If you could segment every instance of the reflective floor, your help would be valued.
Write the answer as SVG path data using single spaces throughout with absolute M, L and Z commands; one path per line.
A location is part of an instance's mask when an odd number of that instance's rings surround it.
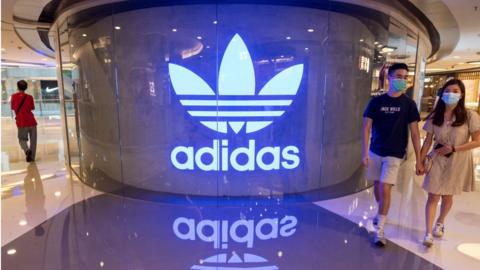
M 55 206 L 58 213 L 48 218 L 46 212 L 48 198 L 55 200 L 55 193 L 46 187 L 55 185 L 46 178 L 43 182 L 44 188 L 33 186 L 40 180 L 38 168 L 31 164 L 27 169 L 24 185 L 24 191 L 14 197 L 4 198 L 5 230 L 9 231 L 22 226 L 23 217 L 30 229 L 2 247 L 2 269 L 94 269 L 98 268 L 115 269 L 351 269 L 360 265 L 366 269 L 439 269 L 438 267 L 409 251 L 393 243 L 387 249 L 379 249 L 371 246 L 369 233 L 357 224 L 312 203 L 284 204 L 281 197 L 258 201 L 253 199 L 236 205 L 222 206 L 222 200 L 204 205 L 194 204 L 170 204 L 137 200 L 106 194 L 96 195 L 75 203 L 76 193 L 93 194 L 89 189 L 71 181 L 73 197 L 64 199 L 74 204 L 61 210 L 65 205 L 59 204 Z M 10 209 L 11 199 L 23 198 L 28 211 L 14 218 Z M 37 223 L 42 217 L 38 216 L 36 222 L 29 219 L 29 206 L 34 213 L 43 213 L 44 222 Z M 32 176 L 36 181 L 30 184 Z M 64 184 L 68 184 L 69 180 L 65 179 Z M 58 192 L 68 192 L 64 189 Z M 392 261 L 399 262 L 392 265 Z
M 3 173 L 2 196 L 2 269 L 261 269 L 478 269 L 480 261 L 475 245 L 480 244 L 480 210 L 476 206 L 480 200 L 479 192 L 459 195 L 447 223 L 447 232 L 445 239 L 436 242 L 432 249 L 426 251 L 418 242 L 422 235 L 422 211 L 425 195 L 418 188 L 418 181 L 398 185 L 387 229 L 389 244 L 384 250 L 371 245 L 370 219 L 376 207 L 370 189 L 342 198 L 314 203 L 291 203 L 281 197 L 259 200 L 253 199 L 226 205 L 220 200 L 189 203 L 164 203 L 131 199 L 97 192 L 84 185 L 69 174 L 58 161 L 42 162 L 29 165 L 25 164 L 23 169 Z
M 292 269 L 480 269 L 480 192 L 466 193 L 456 197 L 452 211 L 447 220 L 445 237 L 428 250 L 421 246 L 419 240 L 423 235 L 423 209 L 426 196 L 420 187 L 421 178 L 399 183 L 394 190 L 394 198 L 386 230 L 388 246 L 382 249 L 371 245 L 371 218 L 377 209 L 370 189 L 345 197 L 312 203 L 288 200 L 288 197 L 254 198 L 235 201 L 182 199 L 177 202 L 173 200 L 144 201 L 98 192 L 83 184 L 65 168 L 61 153 L 43 153 L 37 162 L 30 165 L 23 161 L 8 162 L 8 169 L 2 170 L 2 269 L 207 269 L 253 269 L 257 270 Z
M 12 164 L 17 168 L 14 170 L 2 172 L 2 246 L 25 233 L 35 228 L 40 224 L 77 202 L 81 201 L 101 193 L 84 185 L 68 172 L 62 162 L 56 161 L 47 161 L 28 164 L 25 162 L 22 170 L 19 164 Z
M 413 181 L 402 181 L 393 190 L 392 194 L 393 198 L 385 230 L 386 237 L 391 241 L 421 257 L 445 269 L 480 269 L 480 207 L 480 192 L 465 193 L 454 197 L 453 207 L 446 220 L 445 234 L 443 238 L 434 240 L 434 246 L 428 250 L 421 245 L 424 234 L 424 208 L 427 196 L 421 187 L 423 179 L 419 177 L 414 177 Z M 369 231 L 374 231 L 371 219 L 377 209 L 372 188 L 359 193 L 337 199 L 318 202 L 314 203 L 355 223 Z M 480 186 L 480 182 L 477 181 L 477 186 Z
M 44 117 L 37 117 L 38 126 L 37 127 L 37 135 L 38 139 L 37 146 L 37 160 L 64 160 L 63 155 L 64 151 L 63 146 L 63 140 L 61 130 L 61 121 L 59 116 L 48 116 Z M 24 154 L 19 146 L 17 136 L 17 128 L 14 119 L 9 117 L 1 117 L 1 158 L 2 172 L 8 171 L 17 169 L 14 166 L 22 166 L 20 162 L 24 160 Z

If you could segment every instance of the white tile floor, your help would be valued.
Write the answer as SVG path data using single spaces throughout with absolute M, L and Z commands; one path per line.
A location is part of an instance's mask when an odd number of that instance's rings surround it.
M 55 161 L 42 161 L 36 163 L 36 169 L 33 164 L 29 166 L 26 162 L 11 164 L 16 169 L 2 172 L 2 202 L 1 206 L 2 212 L 2 216 L 1 225 L 2 229 L 1 240 L 2 246 L 35 227 L 39 224 L 65 209 L 78 202 L 102 193 L 83 184 L 74 176 L 72 177 L 66 170 L 63 162 Z M 37 169 L 41 182 L 35 175 Z
M 465 193 L 454 197 L 454 205 L 446 221 L 446 233 L 443 239 L 435 240 L 433 248 L 425 249 L 420 242 L 424 235 L 424 208 L 427 196 L 421 187 L 423 177 L 414 177 L 413 181 L 407 181 L 394 187 L 392 203 L 389 214 L 385 232 L 388 239 L 439 266 L 445 269 L 480 269 L 480 192 Z M 374 230 L 370 219 L 376 214 L 377 207 L 374 197 L 372 187 L 359 193 L 331 200 L 318 202 L 316 204 L 342 216 L 364 227 L 370 231 Z

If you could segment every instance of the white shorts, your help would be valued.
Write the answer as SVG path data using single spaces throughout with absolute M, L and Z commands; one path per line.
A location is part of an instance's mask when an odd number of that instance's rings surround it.
M 379 181 L 383 183 L 395 185 L 397 182 L 398 174 L 401 164 L 403 160 L 399 158 L 390 156 L 384 157 L 379 156 L 374 153 L 370 151 L 369 154 L 370 158 L 369 163 L 367 170 L 367 180 L 372 181 Z

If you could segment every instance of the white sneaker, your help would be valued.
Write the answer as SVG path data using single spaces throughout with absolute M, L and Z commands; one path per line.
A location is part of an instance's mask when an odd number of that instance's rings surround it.
M 436 224 L 433 229 L 433 236 L 439 238 L 443 237 L 444 233 L 444 224 L 440 223 L 436 223 Z
M 385 246 L 387 242 L 384 233 L 384 229 L 382 228 L 380 228 L 375 231 L 374 240 L 374 244 L 380 247 L 384 247 Z
M 433 244 L 433 238 L 432 234 L 428 234 L 426 235 L 425 236 L 423 241 L 423 245 L 428 248 L 430 248 Z

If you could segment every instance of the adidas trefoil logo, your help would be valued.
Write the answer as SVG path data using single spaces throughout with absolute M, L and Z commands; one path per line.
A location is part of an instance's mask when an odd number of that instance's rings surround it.
M 267 259 L 257 255 L 248 253 L 243 253 L 243 258 L 235 252 L 233 252 L 229 259 L 228 254 L 224 253 L 219 254 L 211 256 L 200 261 L 200 265 L 194 265 L 189 269 L 194 270 L 240 270 L 244 269 L 257 270 L 278 270 L 279 268 L 275 265 L 270 264 Z
M 236 133 L 240 132 L 245 125 L 245 133 L 252 133 L 260 130 L 272 124 L 274 119 L 283 115 L 286 108 L 292 104 L 293 99 L 299 88 L 303 73 L 304 65 L 299 63 L 280 72 L 264 85 L 262 89 L 256 95 L 255 76 L 253 63 L 246 45 L 240 36 L 236 34 L 229 43 L 222 59 L 218 76 L 218 96 L 202 78 L 191 71 L 179 65 L 171 63 L 169 65 L 169 73 L 174 90 L 180 98 L 180 103 L 187 108 L 188 114 L 199 120 L 201 124 L 215 131 L 222 133 L 228 133 L 228 125 Z

